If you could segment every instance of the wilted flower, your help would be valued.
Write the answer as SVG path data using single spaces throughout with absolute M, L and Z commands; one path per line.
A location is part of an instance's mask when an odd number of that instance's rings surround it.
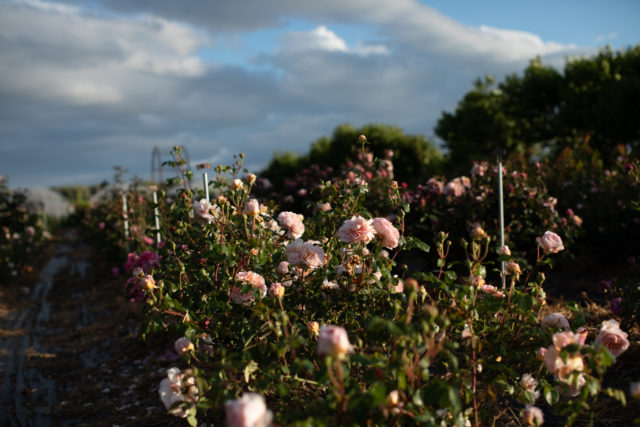
M 332 209 L 331 204 L 327 202 L 323 203 L 318 203 L 317 205 L 318 209 L 324 212 L 329 211 Z
M 568 321 L 564 315 L 560 313 L 552 313 L 545 316 L 541 322 L 541 326 L 546 329 L 546 328 L 550 327 L 558 329 L 570 330 L 570 326 Z
M 372 224 L 372 220 L 367 220 L 360 216 L 354 216 L 349 220 L 345 220 L 343 224 L 338 231 L 338 235 L 341 241 L 348 243 L 368 243 L 375 237 L 376 231 Z
M 532 393 L 536 401 L 540 395 L 540 391 L 536 390 L 538 386 L 538 382 L 531 374 L 527 373 L 522 376 L 519 385 L 526 391 Z
M 347 333 L 345 329 L 339 326 L 326 325 L 319 329 L 318 344 L 318 356 L 329 355 L 335 357 L 342 357 L 352 350 L 352 347 L 349 341 Z
M 523 420 L 527 425 L 534 426 L 540 426 L 544 424 L 544 420 L 543 413 L 541 409 L 535 406 L 531 405 L 527 405 L 522 413 Z
M 272 413 L 267 408 L 265 400 L 262 395 L 255 393 L 245 393 L 238 399 L 232 400 L 225 402 L 225 412 L 227 425 L 230 427 L 266 427 L 270 425 L 272 418 Z
M 245 176 L 245 182 L 250 185 L 252 185 L 256 180 L 256 175 L 252 173 L 250 173 Z
M 630 395 L 635 398 L 638 399 L 640 398 L 640 382 L 634 382 L 630 384 Z
M 550 197 L 542 204 L 546 207 L 552 210 L 554 210 L 557 203 L 557 199 L 553 197 Z
M 599 334 L 594 343 L 596 345 L 603 345 L 610 351 L 613 356 L 617 357 L 629 348 L 628 334 L 620 329 L 619 324 L 616 320 L 611 319 L 603 322 Z
M 185 337 L 181 337 L 176 340 L 174 346 L 175 349 L 178 354 L 182 354 L 187 352 L 190 351 L 194 351 L 194 346 L 192 342 L 187 338 Z
M 555 233 L 550 231 L 546 231 L 542 236 L 536 239 L 536 240 L 546 254 L 552 253 L 556 253 L 564 249 L 563 243 L 561 238 Z
M 399 231 L 392 224 L 392 223 L 385 218 L 374 218 L 371 223 L 380 241 L 381 246 L 383 246 L 389 249 L 397 248 L 399 241 Z
M 516 276 L 521 274 L 522 272 L 521 268 L 520 268 L 519 264 L 514 261 L 509 261 L 506 265 L 506 270 L 507 274 L 516 275 Z
M 319 323 L 316 321 L 311 321 L 307 323 L 307 329 L 311 335 L 317 336 L 319 332 Z

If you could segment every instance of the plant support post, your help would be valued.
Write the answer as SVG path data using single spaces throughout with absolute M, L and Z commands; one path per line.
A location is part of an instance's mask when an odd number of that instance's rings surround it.
M 499 198 L 499 213 L 500 235 L 500 245 L 501 249 L 505 245 L 504 238 L 504 213 L 503 190 L 503 182 L 502 178 L 503 172 L 502 164 L 500 160 L 498 160 L 498 176 Z M 504 261 L 501 262 L 502 284 L 502 289 L 505 289 L 506 285 L 505 274 L 505 265 Z
M 207 172 L 204 172 L 203 175 L 203 186 L 205 197 L 208 203 L 210 200 L 209 196 L 209 192 L 208 177 Z
M 128 216 L 127 211 L 128 211 L 126 194 L 122 193 L 122 215 L 124 223 L 124 232 L 125 238 L 128 242 L 129 238 L 129 227 Z
M 156 236 L 156 244 L 160 244 L 161 240 L 160 225 L 159 212 L 158 201 L 157 192 L 153 191 L 154 213 L 155 222 Z

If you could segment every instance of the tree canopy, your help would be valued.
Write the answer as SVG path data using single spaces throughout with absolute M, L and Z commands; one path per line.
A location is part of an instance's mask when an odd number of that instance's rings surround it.
M 473 89 L 464 96 L 453 113 L 444 111 L 435 129 L 436 134 L 444 140 L 449 152 L 449 161 L 454 169 L 467 170 L 472 161 L 492 158 L 498 149 L 524 160 L 541 151 L 560 151 L 573 141 L 580 141 L 588 138 L 592 147 L 600 152 L 605 160 L 614 154 L 616 145 L 623 144 L 637 150 L 640 139 L 640 77 L 640 44 L 622 51 L 614 52 L 607 47 L 591 58 L 567 58 L 563 72 L 543 64 L 540 58 L 533 59 L 520 77 L 514 73 L 497 84 L 492 76 L 476 80 Z

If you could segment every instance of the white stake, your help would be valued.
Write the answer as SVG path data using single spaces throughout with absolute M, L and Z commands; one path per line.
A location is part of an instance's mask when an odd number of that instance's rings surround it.
M 207 200 L 208 203 L 210 201 L 209 190 L 208 177 L 207 172 L 203 172 L 203 186 L 206 200 Z
M 122 193 L 122 215 L 124 222 L 124 230 L 125 238 L 128 242 L 129 238 L 129 227 L 128 216 L 127 211 L 128 211 L 126 194 Z
M 499 211 L 500 233 L 500 248 L 504 247 L 504 211 L 503 196 L 502 165 L 501 161 L 498 161 L 498 175 L 499 197 Z M 505 272 L 505 262 L 501 262 L 502 282 L 502 288 L 505 289 L 506 287 Z
M 157 192 L 153 191 L 154 213 L 155 220 L 156 238 L 156 243 L 160 245 L 161 239 L 160 227 L 159 212 L 158 203 Z

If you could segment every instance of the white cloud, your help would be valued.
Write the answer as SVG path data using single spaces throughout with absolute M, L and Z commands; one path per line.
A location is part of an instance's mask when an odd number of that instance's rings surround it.
M 325 26 L 322 25 L 310 31 L 303 31 L 289 32 L 282 37 L 282 50 L 291 53 L 313 51 L 346 52 L 349 50 L 345 41 Z

